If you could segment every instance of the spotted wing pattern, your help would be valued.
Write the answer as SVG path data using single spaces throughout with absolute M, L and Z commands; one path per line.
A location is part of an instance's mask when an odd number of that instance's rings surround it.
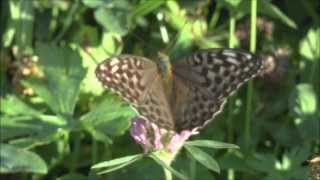
M 210 49 L 206 50 L 201 50 L 182 59 L 173 64 L 175 75 L 181 79 L 189 90 L 188 95 L 186 95 L 185 101 L 181 107 L 180 114 L 175 115 L 176 119 L 176 126 L 179 131 L 186 129 L 191 129 L 204 126 L 218 114 L 222 109 L 226 101 L 226 98 L 238 89 L 243 83 L 257 75 L 262 69 L 263 65 L 261 59 L 250 53 L 242 50 L 230 49 Z
M 157 74 L 157 68 L 156 64 L 149 60 L 145 58 L 137 56 L 127 55 L 120 55 L 108 59 L 99 64 L 95 72 L 97 77 L 102 83 L 104 87 L 114 91 L 119 94 L 123 97 L 129 102 L 133 105 L 137 105 L 143 96 L 147 92 L 147 88 L 152 81 L 156 78 Z
M 173 73 L 172 80 L 172 87 L 164 87 L 165 84 L 158 68 L 156 64 L 147 58 L 129 55 L 121 55 L 108 59 L 100 64 L 95 71 L 98 78 L 106 88 L 113 90 L 121 95 L 136 108 L 140 115 L 162 128 L 179 132 L 183 130 L 189 130 L 203 127 L 221 111 L 228 97 L 245 82 L 260 72 L 263 66 L 261 59 L 254 55 L 243 50 L 227 49 L 210 49 L 206 50 L 201 50 L 183 58 L 172 64 Z M 164 92 L 170 92 L 169 95 Z
M 143 57 L 128 55 L 120 55 L 108 59 L 99 64 L 96 70 L 96 77 L 102 82 L 103 86 L 119 94 L 127 100 L 138 112 L 142 116 L 158 125 L 160 127 L 167 129 L 172 129 L 174 122 L 171 115 L 170 107 L 168 104 L 161 78 L 158 73 L 157 65 L 149 59 Z

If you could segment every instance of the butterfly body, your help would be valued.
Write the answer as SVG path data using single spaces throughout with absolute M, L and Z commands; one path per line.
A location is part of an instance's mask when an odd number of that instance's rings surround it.
M 262 69 L 262 61 L 256 56 L 248 52 L 242 50 L 226 49 L 209 49 L 205 50 L 201 50 L 171 63 L 168 58 L 163 58 L 157 63 L 143 57 L 128 55 L 123 55 L 112 57 L 102 62 L 96 69 L 96 75 L 105 87 L 113 90 L 125 98 L 137 110 L 139 114 L 155 124 L 161 128 L 178 132 L 185 130 L 190 130 L 203 127 L 219 113 L 225 104 L 226 98 L 243 84 L 244 82 L 253 77 Z

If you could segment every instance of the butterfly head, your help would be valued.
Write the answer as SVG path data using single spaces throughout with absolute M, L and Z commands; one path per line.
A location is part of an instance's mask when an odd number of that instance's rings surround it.
M 168 56 L 161 52 L 159 52 L 158 55 L 158 63 L 157 61 L 158 68 L 160 71 L 160 72 L 162 75 L 167 77 L 170 76 L 172 71 L 170 61 Z

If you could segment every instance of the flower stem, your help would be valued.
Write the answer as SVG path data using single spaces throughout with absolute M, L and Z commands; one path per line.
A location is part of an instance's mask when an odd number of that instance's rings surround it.
M 177 153 L 171 153 L 165 150 L 161 150 L 159 151 L 153 153 L 153 154 L 166 165 L 169 167 L 171 166 L 171 164 L 173 161 Z M 170 170 L 168 170 L 168 168 L 164 166 L 163 167 L 165 178 L 165 180 L 170 180 L 174 179 L 172 178 L 172 174 Z

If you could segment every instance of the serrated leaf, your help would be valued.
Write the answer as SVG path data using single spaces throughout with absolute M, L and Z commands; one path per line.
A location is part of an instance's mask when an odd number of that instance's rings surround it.
M 32 152 L 21 149 L 19 149 L 14 146 L 6 144 L 0 144 L 1 148 L 0 149 L 0 173 L 10 173 L 27 172 L 44 174 L 47 173 L 47 167 L 45 162 L 36 154 Z
M 67 115 L 72 116 L 78 96 L 81 82 L 86 72 L 82 65 L 81 58 L 77 52 L 68 47 L 60 48 L 56 46 L 43 44 L 37 44 L 36 51 L 39 56 L 39 61 L 45 75 L 44 79 L 29 79 L 25 81 L 25 84 L 32 87 L 35 91 L 48 105 L 55 113 L 63 115 Z
M 185 145 L 193 146 L 206 147 L 216 149 L 222 149 L 226 148 L 239 149 L 239 146 L 232 144 L 221 142 L 210 140 L 192 140 L 194 141 L 189 141 L 185 142 Z
M 171 167 L 165 163 L 160 159 L 154 155 L 152 154 L 148 157 L 150 157 L 157 163 L 161 166 L 165 168 L 171 172 L 171 173 L 177 177 L 182 180 L 187 180 L 188 178 L 184 175 L 179 172 Z
M 193 146 L 186 145 L 184 146 L 194 159 L 203 165 L 207 168 L 218 173 L 220 173 L 220 168 L 218 164 L 210 155 L 198 148 Z

